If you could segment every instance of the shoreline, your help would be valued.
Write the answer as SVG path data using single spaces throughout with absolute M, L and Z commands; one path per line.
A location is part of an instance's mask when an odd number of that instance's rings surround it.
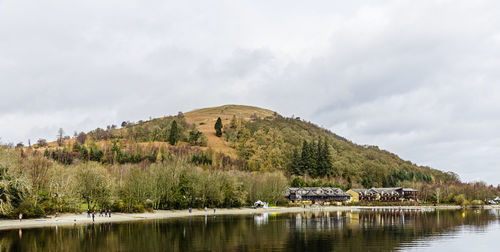
M 112 217 L 99 217 L 96 215 L 94 223 L 126 222 L 133 221 L 161 219 L 176 218 L 193 216 L 236 215 L 244 215 L 264 213 L 286 213 L 320 211 L 340 211 L 363 210 L 390 210 L 394 209 L 411 210 L 453 210 L 462 209 L 462 206 L 446 205 L 439 206 L 337 206 L 315 207 L 280 207 L 263 209 L 243 208 L 226 208 L 216 209 L 215 214 L 211 208 L 206 211 L 199 209 L 193 209 L 192 213 L 189 213 L 188 210 L 157 210 L 153 212 L 137 213 L 112 213 Z M 20 223 L 18 219 L 4 220 L 0 220 L 0 231 L 7 230 L 27 228 L 38 228 L 89 224 L 93 223 L 92 218 L 88 218 L 86 212 L 79 214 L 62 214 L 57 219 L 53 216 L 48 216 L 44 218 L 24 219 Z M 484 209 L 489 209 L 500 208 L 500 206 L 485 206 Z

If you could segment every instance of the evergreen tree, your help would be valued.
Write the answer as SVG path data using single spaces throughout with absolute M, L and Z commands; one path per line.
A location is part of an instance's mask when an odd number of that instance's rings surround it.
M 193 145 L 198 145 L 200 144 L 199 141 L 201 137 L 202 133 L 195 127 L 194 126 L 190 132 L 189 131 L 189 136 L 188 140 L 189 144 L 195 146 Z
M 313 156 L 313 147 L 311 142 L 311 144 L 307 143 L 308 142 L 304 140 L 302 148 L 301 159 L 301 168 L 303 172 L 308 172 L 308 173 L 311 177 L 315 177 L 315 172 L 313 162 L 314 157 Z
M 324 157 L 324 153 L 323 146 L 321 140 L 322 139 L 319 139 L 317 144 L 316 149 L 317 150 L 315 154 L 316 154 L 316 173 L 318 177 L 322 177 L 326 175 L 326 169 Z
M 321 157 L 322 162 L 323 170 L 324 171 L 323 176 L 329 176 L 333 175 L 333 163 L 332 163 L 330 151 L 329 146 L 326 140 L 327 139 L 325 139 L 322 146 Z
M 303 175 L 303 170 L 301 166 L 301 157 L 300 157 L 298 149 L 294 149 L 290 166 L 290 173 L 293 175 Z
M 318 148 L 315 142 L 314 141 L 309 144 L 308 145 L 309 152 L 308 159 L 309 166 L 308 167 L 308 172 L 312 178 L 314 178 L 318 177 L 318 161 L 317 163 L 318 157 Z
M 216 132 L 216 136 L 219 137 L 223 136 L 222 135 L 222 129 L 223 127 L 222 122 L 220 117 L 219 116 L 214 126 Z
M 171 125 L 170 133 L 168 139 L 168 141 L 171 145 L 175 145 L 178 141 L 179 135 L 177 124 L 178 123 L 174 120 Z

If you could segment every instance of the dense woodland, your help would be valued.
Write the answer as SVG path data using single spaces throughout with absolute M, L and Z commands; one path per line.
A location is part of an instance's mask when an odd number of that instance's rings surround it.
M 335 186 L 343 189 L 399 186 L 412 187 L 421 191 L 421 200 L 430 203 L 468 204 L 476 200 L 485 200 L 498 194 L 500 188 L 478 183 L 461 183 L 456 174 L 415 165 L 375 146 L 360 146 L 313 124 L 293 117 L 283 117 L 275 113 L 271 116 L 260 117 L 255 114 L 246 120 L 235 116 L 224 121 L 219 117 L 212 125 L 212 131 L 204 133 L 197 128 L 203 124 L 188 123 L 183 113 L 177 115 L 133 123 L 124 121 L 120 127 L 113 125 L 86 133 L 74 133 L 73 138 L 66 136 L 61 128 L 57 133 L 57 141 L 52 144 L 41 138 L 35 145 L 1 145 L 0 150 L 0 216 L 14 216 L 20 212 L 28 216 L 40 216 L 58 211 L 80 211 L 87 208 L 110 208 L 116 211 L 136 212 L 151 209 L 180 209 L 190 207 L 234 207 L 250 205 L 258 199 L 276 204 L 283 203 L 282 193 L 287 186 Z M 226 142 L 235 153 L 223 153 L 209 145 L 206 134 L 212 134 Z

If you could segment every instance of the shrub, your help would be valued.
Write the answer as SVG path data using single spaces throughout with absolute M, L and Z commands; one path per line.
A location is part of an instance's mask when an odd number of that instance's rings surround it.
M 471 205 L 484 205 L 484 202 L 480 200 L 473 200 L 471 203 Z

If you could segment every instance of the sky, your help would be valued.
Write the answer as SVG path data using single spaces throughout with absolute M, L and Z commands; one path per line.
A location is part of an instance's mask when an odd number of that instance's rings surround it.
M 0 0 L 0 141 L 4 143 L 33 142 L 40 138 L 55 140 L 58 128 L 63 128 L 68 135 L 126 121 L 135 121 L 185 112 L 198 108 L 231 104 L 251 105 L 271 109 L 285 116 L 297 116 L 322 126 L 359 144 L 376 145 L 415 163 L 458 173 L 463 181 L 484 181 L 495 185 L 500 184 L 500 75 L 500 1 L 465 1 L 389 1 L 325 1 L 265 0 L 242 1 L 88 0 L 84 1 L 50 0 Z

